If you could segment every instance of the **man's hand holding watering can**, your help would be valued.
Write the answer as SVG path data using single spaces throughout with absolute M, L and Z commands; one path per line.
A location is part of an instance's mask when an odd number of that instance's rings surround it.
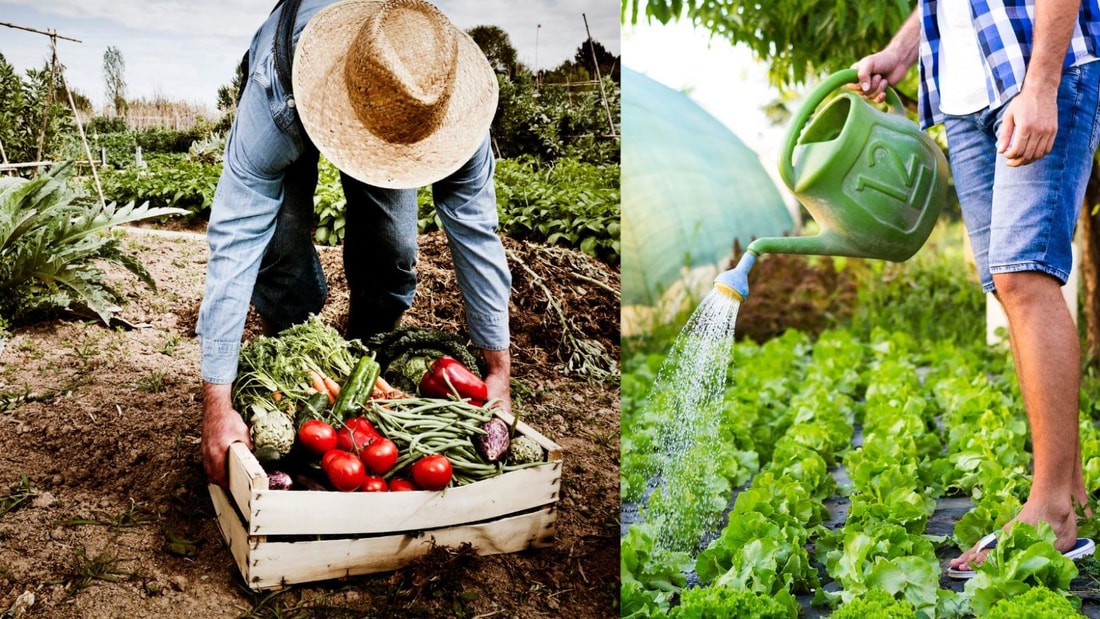
M 919 15 L 914 11 L 885 48 L 881 51 L 863 58 L 853 66 L 858 72 L 859 81 L 851 86 L 852 90 L 877 103 L 882 103 L 885 99 L 886 88 L 902 80 L 912 65 L 917 61 L 920 41 L 920 30 Z

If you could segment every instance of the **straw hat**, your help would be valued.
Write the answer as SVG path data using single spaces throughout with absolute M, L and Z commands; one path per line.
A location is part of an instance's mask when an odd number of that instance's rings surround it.
M 311 19 L 299 39 L 293 63 L 293 86 L 298 113 L 308 134 L 321 153 L 346 174 L 372 185 L 390 188 L 413 188 L 437 182 L 463 165 L 485 139 L 497 106 L 498 88 L 496 77 L 485 55 L 468 35 L 454 26 L 435 6 L 421 0 L 342 0 L 323 9 Z

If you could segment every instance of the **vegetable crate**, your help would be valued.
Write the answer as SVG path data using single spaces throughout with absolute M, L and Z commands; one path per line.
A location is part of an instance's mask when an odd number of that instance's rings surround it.
M 515 552 L 531 547 L 552 546 L 562 466 L 562 448 L 521 421 L 515 431 L 536 440 L 548 454 L 545 464 L 506 473 L 483 481 L 444 490 L 376 493 L 297 490 L 268 490 L 268 478 L 255 456 L 241 443 L 232 444 L 229 454 L 229 493 L 210 483 L 209 488 L 219 527 L 247 585 L 254 590 L 274 589 L 290 584 L 395 570 L 428 553 L 432 545 L 456 547 L 467 542 L 481 555 Z M 511 426 L 514 417 L 499 410 L 495 413 Z

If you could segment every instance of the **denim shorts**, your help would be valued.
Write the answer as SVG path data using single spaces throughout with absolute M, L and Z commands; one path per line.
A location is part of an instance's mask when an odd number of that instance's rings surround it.
M 1019 167 L 1008 167 L 1006 158 L 997 153 L 996 146 L 1007 104 L 994 110 L 986 109 L 964 116 L 948 116 L 945 121 L 951 168 L 966 227 L 971 241 L 983 290 L 994 292 L 993 274 L 1026 271 L 1042 272 L 1066 283 L 1072 266 L 1072 239 L 1090 172 L 1100 130 L 1098 103 L 1100 99 L 1100 61 L 1068 68 L 1063 74 L 1058 93 L 1058 127 L 1052 151 L 1035 162 Z

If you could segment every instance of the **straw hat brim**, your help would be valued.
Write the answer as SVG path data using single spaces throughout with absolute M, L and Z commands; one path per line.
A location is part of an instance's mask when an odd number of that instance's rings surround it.
M 465 32 L 457 31 L 458 49 L 454 87 L 443 119 L 436 130 L 417 142 L 406 144 L 388 142 L 370 131 L 357 116 L 344 82 L 344 66 L 350 46 L 366 21 L 383 3 L 379 0 L 343 0 L 321 10 L 309 22 L 300 37 L 295 53 L 292 76 L 295 102 L 305 130 L 320 152 L 343 172 L 370 185 L 387 188 L 411 188 L 429 185 L 444 178 L 465 164 L 486 138 L 497 106 L 498 91 L 495 73 L 478 45 Z

